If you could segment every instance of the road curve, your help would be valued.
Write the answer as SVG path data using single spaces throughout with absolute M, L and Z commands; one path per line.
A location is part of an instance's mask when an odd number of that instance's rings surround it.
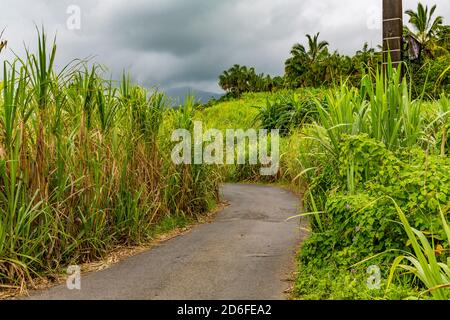
M 185 235 L 171 239 L 148 251 L 126 259 L 108 269 L 83 275 L 81 281 L 81 290 L 68 290 L 65 285 L 33 293 L 29 299 L 184 299 L 200 300 L 205 299 L 217 300 L 230 299 L 286 299 L 284 292 L 290 286 L 286 280 L 295 268 L 294 258 L 299 243 L 305 235 L 301 230 L 297 219 L 286 221 L 288 217 L 295 215 L 298 211 L 299 199 L 291 193 L 280 188 L 268 186 L 235 184 L 227 184 L 222 189 L 222 195 L 231 205 L 219 212 L 213 222 L 197 226 Z

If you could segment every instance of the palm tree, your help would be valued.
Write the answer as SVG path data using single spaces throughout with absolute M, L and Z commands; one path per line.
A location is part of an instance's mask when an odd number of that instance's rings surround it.
M 320 33 L 318 33 L 312 37 L 308 33 L 306 36 L 308 39 L 309 50 L 308 50 L 307 54 L 309 58 L 312 63 L 316 62 L 319 57 L 321 57 L 324 52 L 327 52 L 327 48 L 329 45 L 329 43 L 325 41 L 318 41 L 318 36 L 319 38 Z
M 299 57 L 306 58 L 310 63 L 314 63 L 321 55 L 327 48 L 329 44 L 328 42 L 324 41 L 319 42 L 318 39 L 320 33 L 318 33 L 312 37 L 312 36 L 308 34 L 306 36 L 308 39 L 308 50 L 302 45 L 298 43 L 294 45 L 291 51 L 291 55 L 294 57 Z
M 226 70 L 219 76 L 219 85 L 223 90 L 227 92 L 227 93 L 231 91 L 232 85 L 231 77 L 229 72 L 230 71 Z
M 285 63 L 285 69 L 287 77 L 287 81 L 291 83 L 292 86 L 307 85 L 315 85 L 321 79 L 322 69 L 320 63 L 323 58 L 328 55 L 328 42 L 318 40 L 320 33 L 315 34 L 317 35 L 312 36 L 308 34 L 306 36 L 308 40 L 308 50 L 304 46 L 298 43 L 294 45 L 291 51 L 291 56 Z
M 433 50 L 433 43 L 436 39 L 437 33 L 443 24 L 443 16 L 438 16 L 435 18 L 433 18 L 436 9 L 436 5 L 432 6 L 430 11 L 427 5 L 424 7 L 421 3 L 419 3 L 416 11 L 411 10 L 407 10 L 406 13 L 409 17 L 409 23 L 413 26 L 413 31 L 407 27 L 405 27 L 406 33 L 414 36 L 421 45 L 424 51 L 429 54 L 432 54 Z

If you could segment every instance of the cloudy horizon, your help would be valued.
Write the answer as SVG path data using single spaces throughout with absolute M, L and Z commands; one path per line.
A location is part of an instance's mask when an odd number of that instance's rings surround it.
M 321 33 L 320 38 L 329 42 L 331 50 L 346 54 L 352 54 L 368 42 L 371 48 L 381 44 L 381 0 L 346 0 L 336 1 L 288 0 L 272 1 L 268 0 L 226 1 L 196 0 L 131 0 L 127 2 L 116 0 L 63 0 L 56 3 L 48 0 L 29 1 L 23 0 L 1 0 L 0 29 L 6 28 L 3 37 L 8 40 L 8 51 L 0 56 L 1 60 L 13 57 L 11 49 L 19 55 L 23 54 L 23 42 L 34 51 L 36 40 L 36 25 L 44 25 L 49 38 L 57 34 L 58 54 L 57 63 L 63 66 L 75 58 L 94 57 L 94 61 L 107 67 L 114 78 L 124 70 L 130 71 L 135 81 L 148 87 L 158 86 L 165 89 L 180 87 L 191 87 L 198 90 L 221 92 L 216 82 L 220 73 L 234 64 L 253 66 L 259 72 L 274 75 L 282 75 L 284 68 L 284 62 L 289 56 L 290 49 L 295 42 L 305 43 L 305 34 Z M 427 5 L 437 4 L 436 15 L 442 15 L 447 25 L 450 19 L 450 0 L 422 0 Z M 74 12 L 67 9 L 72 6 L 81 10 L 80 28 L 68 29 L 67 22 Z M 418 1 L 404 0 L 404 9 L 416 9 Z

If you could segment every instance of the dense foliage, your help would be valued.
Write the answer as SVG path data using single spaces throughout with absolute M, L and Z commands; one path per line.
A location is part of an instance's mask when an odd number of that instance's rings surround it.
M 71 263 L 80 263 L 99 258 L 117 245 L 138 244 L 151 238 L 161 221 L 177 221 L 177 217 L 193 218 L 211 209 L 216 200 L 219 180 L 214 168 L 201 165 L 174 165 L 170 158 L 172 146 L 171 133 L 176 127 L 191 130 L 194 113 L 192 100 L 188 100 L 182 108 L 176 111 L 170 110 L 163 94 L 147 90 L 131 83 L 128 77 L 124 76 L 119 86 L 102 78 L 100 69 L 96 66 L 88 67 L 85 63 L 72 64 L 59 73 L 54 70 L 56 44 L 49 45 L 43 32 L 39 37 L 37 54 L 29 52 L 24 58 L 5 63 L 0 100 L 0 286 L 24 285 L 27 280 L 47 272 L 51 273 Z
M 273 91 L 281 89 L 296 89 L 302 87 L 331 87 L 344 82 L 353 86 L 360 87 L 363 75 L 371 72 L 382 65 L 382 52 L 370 47 L 367 43 L 352 56 L 343 55 L 336 51 L 331 53 L 328 41 L 320 40 L 320 33 L 313 35 L 306 34 L 307 46 L 300 43 L 293 45 L 289 57 L 285 62 L 285 71 L 283 76 L 272 78 L 268 75 L 257 75 L 253 68 L 237 65 L 224 72 L 219 78 L 219 85 L 228 93 L 226 97 L 232 96 L 237 97 L 246 92 L 256 92 Z M 404 29 L 405 49 L 404 63 L 406 71 L 412 79 L 411 84 L 415 98 L 423 94 L 428 98 L 438 98 L 441 93 L 450 91 L 450 74 L 440 77 L 449 64 L 450 60 L 450 38 L 449 26 L 444 24 L 443 18 L 435 15 L 436 5 L 429 8 L 419 3 L 416 11 L 409 9 L 406 13 L 409 18 L 409 25 Z M 409 56 L 407 43 L 410 36 L 420 44 L 421 50 L 418 59 Z
M 246 92 L 266 92 L 282 88 L 283 82 L 282 77 L 275 77 L 273 78 L 269 75 L 257 74 L 254 68 L 248 68 L 245 66 L 235 65 L 224 72 L 219 78 L 219 85 L 226 93 L 225 99 L 230 97 L 235 98 Z
M 167 221 L 177 221 L 178 217 L 194 217 L 210 209 L 218 197 L 218 185 L 223 178 L 231 181 L 284 182 L 303 194 L 304 213 L 299 217 L 311 219 L 311 235 L 299 252 L 299 274 L 293 295 L 306 299 L 356 299 L 449 298 L 450 258 L 450 232 L 448 227 L 450 204 L 450 124 L 448 28 L 439 17 L 433 18 L 434 10 L 420 5 L 417 10 L 408 12 L 411 28 L 404 30 L 419 40 L 424 49 L 420 60 L 407 63 L 407 76 L 389 66 L 385 69 L 379 68 L 380 54 L 366 45 L 352 57 L 329 52 L 328 43 L 319 39 L 319 34 L 307 36 L 308 45 L 295 44 L 287 61 L 284 78 L 258 75 L 253 68 L 236 65 L 220 76 L 220 84 L 230 100 L 196 108 L 190 98 L 177 110 L 169 109 L 163 94 L 134 85 L 125 75 L 119 85 L 103 79 L 101 68 L 84 63 L 72 64 L 59 73 L 54 72 L 56 45 L 48 46 L 44 33 L 40 35 L 37 52 L 5 64 L 0 99 L 0 286 L 21 285 L 39 274 L 54 272 L 62 265 L 99 258 L 116 245 L 137 243 L 147 240 Z M 192 133 L 194 120 L 203 120 L 205 128 L 228 129 L 281 129 L 281 170 L 276 177 L 260 177 L 259 165 L 174 165 L 170 158 L 173 143 L 170 138 L 173 129 L 185 129 Z M 378 287 L 369 288 L 367 269 L 375 264 L 381 272 Z
M 281 143 L 282 154 L 280 174 L 274 180 L 287 182 L 291 187 L 304 193 L 303 201 L 306 214 L 311 220 L 312 234 L 302 246 L 299 256 L 299 271 L 294 293 L 302 299 L 401 299 L 413 296 L 424 298 L 442 298 L 447 296 L 448 275 L 449 241 L 447 229 L 450 194 L 450 138 L 450 108 L 448 95 L 430 102 L 414 97 L 408 78 L 402 78 L 400 71 L 389 68 L 386 75 L 381 72 L 369 73 L 360 80 L 360 89 L 345 84 L 329 89 L 306 89 L 260 94 L 245 94 L 238 100 L 216 105 L 200 113 L 206 121 L 219 125 L 225 118 L 228 127 L 253 126 L 269 129 L 279 128 L 283 136 Z M 258 175 L 258 165 L 224 169 L 231 181 L 275 181 Z M 367 268 L 375 264 L 380 270 L 379 289 L 369 289 Z M 399 275 L 396 268 L 404 268 L 410 271 L 410 275 Z M 233 117 L 237 109 L 242 116 Z M 211 119 L 212 114 L 221 116 Z M 432 288 L 444 285 L 442 289 Z

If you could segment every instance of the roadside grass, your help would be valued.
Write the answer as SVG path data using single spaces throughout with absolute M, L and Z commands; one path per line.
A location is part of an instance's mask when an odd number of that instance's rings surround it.
M 160 244 L 170 240 L 187 232 L 200 223 L 207 222 L 209 217 L 211 217 L 224 205 L 219 205 L 199 220 L 185 215 L 168 215 L 164 217 L 149 229 L 148 234 L 148 240 L 139 244 L 129 245 L 117 245 L 105 252 L 101 258 L 86 262 L 79 265 L 82 273 L 98 272 L 106 269 L 123 260 L 149 250 Z M 30 282 L 23 286 L 5 285 L 0 292 L 0 299 L 10 299 L 25 296 L 29 293 L 29 289 L 38 290 L 44 290 L 54 286 L 64 284 L 67 278 L 66 266 L 62 266 L 47 273 L 41 273 Z
M 171 110 L 163 93 L 146 89 L 132 83 L 129 76 L 124 74 L 120 83 L 104 79 L 102 68 L 94 63 L 76 60 L 60 70 L 55 70 L 56 43 L 48 41 L 44 30 L 38 30 L 38 47 L 36 52 L 26 51 L 26 57 L 4 62 L 2 90 L 0 100 L 0 288 L 18 287 L 24 289 L 38 278 L 58 272 L 70 264 L 83 264 L 102 260 L 113 248 L 138 246 L 147 243 L 156 234 L 169 228 L 198 219 L 218 203 L 218 189 L 221 179 L 215 168 L 202 165 L 178 166 L 172 162 L 170 156 L 173 145 L 170 132 L 184 124 L 188 130 L 194 114 L 192 103 L 189 99 L 179 111 Z

